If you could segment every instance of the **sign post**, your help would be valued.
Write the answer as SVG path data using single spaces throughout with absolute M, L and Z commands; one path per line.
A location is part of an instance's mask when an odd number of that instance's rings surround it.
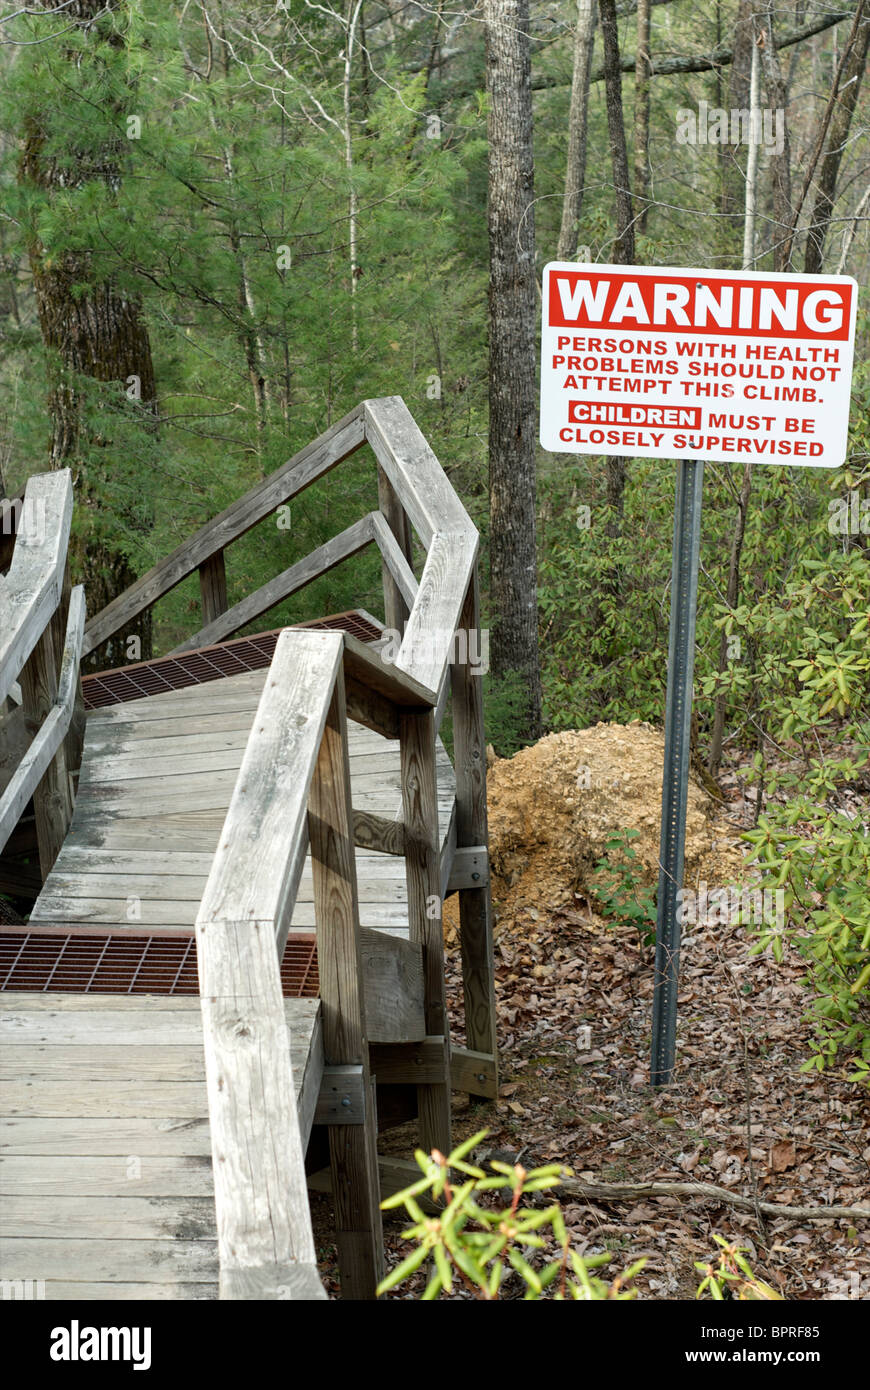
M 851 277 L 556 263 L 546 265 L 543 276 L 540 442 L 550 452 L 678 459 L 673 548 L 651 1060 L 651 1084 L 669 1084 L 674 1073 L 680 940 L 679 896 L 683 881 L 704 459 L 837 468 L 846 456 L 857 286 Z

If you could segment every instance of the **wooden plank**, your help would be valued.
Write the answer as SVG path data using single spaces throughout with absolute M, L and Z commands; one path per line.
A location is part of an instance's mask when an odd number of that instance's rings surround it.
M 453 666 L 453 720 L 456 790 L 457 848 L 488 846 L 486 792 L 486 750 L 483 707 L 483 681 L 466 663 Z M 492 910 L 489 877 L 479 885 L 465 887 L 459 894 L 460 936 L 467 1043 L 472 1050 L 497 1057 L 497 1039 Z M 480 616 L 477 574 L 475 569 L 465 600 L 459 625 L 468 633 L 479 630 Z
M 464 1048 L 453 1047 L 451 1053 L 451 1075 L 453 1089 L 495 1100 L 498 1095 L 498 1078 L 496 1057 Z
M 54 649 L 50 629 L 46 629 L 39 638 L 21 672 L 21 681 L 26 725 L 37 747 L 33 763 L 25 754 L 24 770 L 18 778 L 14 778 L 4 797 L 4 819 L 2 844 L 27 803 L 28 793 L 32 794 L 39 852 L 40 873 L 45 881 L 60 848 L 72 815 L 72 797 L 64 751 L 53 761 L 55 751 L 60 747 L 64 730 L 59 723 L 62 717 L 59 709 L 40 742 L 36 742 L 57 705 L 58 691 Z
M 427 550 L 436 531 L 474 531 L 474 527 L 442 468 L 400 396 L 366 400 L 363 404 L 366 439 L 388 477 L 421 540 Z
M 435 761 L 434 713 L 429 711 L 400 713 L 400 730 L 403 806 L 403 818 L 406 829 L 406 861 L 410 940 L 422 946 L 424 973 L 424 998 L 426 1034 L 447 1037 L 448 1031 L 445 998 L 442 916 Z M 451 1129 L 450 1097 L 446 1070 L 441 1084 L 426 1085 L 418 1087 L 421 1145 L 427 1153 L 434 1147 L 449 1154 Z
M 379 1085 L 390 1084 L 442 1084 L 444 1079 L 444 1037 L 425 1037 L 415 1042 L 405 1042 L 373 1046 L 371 1050 L 371 1065 Z
M 221 614 L 169 653 L 174 656 L 223 641 L 262 616 L 279 603 L 371 544 L 374 538 L 371 516 L 367 515 Z
M 485 845 L 457 848 L 454 855 L 446 892 L 451 893 L 464 889 L 479 889 L 489 882 L 489 869 L 488 852 Z
M 215 1238 L 214 1201 L 209 1197 L 79 1196 L 59 1195 L 47 1202 L 40 1196 L 6 1193 L 2 1205 L 2 1228 L 4 1249 L 8 1239 L 57 1238 L 60 1231 L 67 1240 L 92 1240 L 96 1234 L 120 1243 L 118 1249 L 118 1266 L 121 1271 L 125 1262 L 126 1242 L 148 1241 L 207 1240 L 213 1245 Z M 87 1263 L 81 1272 L 89 1271 Z
M 45 878 L 56 857 L 72 817 L 72 802 L 64 742 L 73 716 L 77 690 L 79 660 L 84 621 L 84 591 L 80 585 L 71 593 L 66 642 L 55 698 L 49 700 L 53 686 L 53 648 L 49 634 L 44 634 L 22 673 L 27 721 L 40 724 L 31 744 L 0 799 L 0 851 L 4 847 L 33 795 L 41 871 Z
M 198 899 L 173 901 L 138 899 L 134 895 L 129 899 L 68 899 L 62 896 L 40 899 L 39 915 L 30 919 L 33 925 L 64 924 L 85 928 L 89 926 L 116 927 L 120 933 L 127 932 L 132 935 L 143 935 L 143 928 L 156 929 L 180 928 L 189 933 L 193 928 L 198 908 Z M 407 908 L 403 899 L 392 902 L 364 900 L 360 906 L 363 925 L 372 928 L 402 929 L 408 926 Z M 316 924 L 314 903 L 297 898 L 287 930 L 312 930 Z
M 477 533 L 473 529 L 456 533 L 438 532 L 432 537 L 417 596 L 405 629 L 405 634 L 395 664 L 397 668 L 437 695 L 432 703 L 436 705 L 450 663 L 454 660 L 459 622 L 466 590 L 475 564 L 478 546 Z
M 231 1296 L 226 1273 L 233 1268 L 315 1263 L 314 1245 L 304 1181 L 304 1162 L 272 923 L 217 921 L 203 913 L 197 921 L 198 962 L 215 1189 L 215 1202 L 221 1273 L 221 1298 Z
M 0 1133 L 0 1151 L 5 1155 L 64 1155 L 70 1157 L 115 1157 L 126 1160 L 132 1153 L 144 1162 L 149 1157 L 164 1159 L 170 1156 L 205 1157 L 211 1165 L 211 1147 L 208 1120 L 204 1117 L 136 1117 L 124 1119 L 117 1117 L 50 1117 L 40 1116 L 4 1117 Z
M 388 855 L 404 855 L 405 841 L 404 824 L 399 820 L 388 820 L 371 812 L 354 809 L 353 814 L 354 842 L 357 847 L 375 850 Z M 357 869 L 360 870 L 360 859 L 357 855 Z
M 367 1035 L 370 1043 L 404 1041 L 425 1036 L 426 1029 L 423 1002 L 424 982 L 422 949 L 420 945 L 363 924 L 360 929 L 361 967 L 364 992 Z
M 378 485 L 380 512 L 374 516 L 374 536 L 382 555 L 382 572 L 385 612 L 385 626 L 403 635 L 406 621 L 416 596 L 417 584 L 411 565 L 411 539 L 409 522 L 399 499 L 383 468 L 378 466 Z
M 328 1299 L 315 1263 L 289 1262 L 281 1265 L 259 1265 L 255 1268 L 232 1266 L 221 1276 L 221 1297 L 236 1300 L 322 1301 Z
M 353 820 L 343 671 L 336 671 L 309 797 L 308 816 L 312 858 L 325 1061 L 328 1066 L 351 1064 L 359 1068 L 361 1087 L 367 1105 L 362 1126 L 328 1126 L 329 1148 L 335 1187 L 335 1219 L 342 1297 L 354 1300 L 376 1298 L 376 1287 L 383 1274 L 383 1241 L 376 1162 L 376 1119 L 369 1096 L 370 1084 L 357 881 L 353 837 Z
M 20 526 L 9 571 L 0 587 L 0 702 L 1 706 L 49 622 L 61 598 L 73 505 L 72 475 L 69 468 L 31 477 L 26 485 L 23 516 L 28 524 Z
M 0 1156 L 0 1195 L 14 1194 L 35 1196 L 44 1204 L 46 1198 L 83 1196 L 194 1197 L 213 1199 L 213 1182 L 208 1137 L 205 1133 L 203 1154 L 193 1155 L 135 1155 L 135 1163 L 131 1165 L 129 1153 L 110 1156 L 55 1153 Z
M 45 1301 L 85 1302 L 124 1301 L 203 1301 L 218 1298 L 218 1282 L 182 1283 L 138 1283 L 114 1281 L 108 1283 L 54 1279 L 45 1282 Z
M 304 836 L 307 796 L 326 719 L 326 693 L 331 689 L 341 662 L 342 635 L 329 632 L 287 630 L 280 635 L 235 787 L 201 911 L 201 922 L 258 920 L 274 922 L 280 951 L 298 881 L 288 878 L 290 871 L 301 873 L 301 863 L 290 865 L 291 850 Z
M 75 1281 L 87 1270 L 88 1283 L 123 1284 L 134 1282 L 167 1284 L 200 1283 L 214 1284 L 218 1276 L 217 1242 L 213 1240 L 129 1241 L 123 1245 L 123 1269 L 119 1268 L 119 1242 L 110 1238 L 76 1239 L 27 1237 L 19 1238 L 10 1237 L 3 1242 L 4 1277 L 9 1279 L 32 1278 L 36 1269 L 45 1280 Z
M 226 572 L 224 554 L 221 549 L 198 566 L 203 626 L 207 627 L 227 610 L 228 605 Z
M 92 619 L 86 632 L 84 651 L 86 655 L 169 591 L 208 558 L 225 547 L 359 448 L 365 438 L 361 408 L 356 407 L 317 439 L 305 447 L 284 465 L 209 522 Z
M 396 706 L 407 708 L 432 707 L 436 702 L 436 697 L 432 690 L 419 682 L 414 676 L 400 669 L 398 665 L 385 661 L 381 655 L 349 634 L 344 633 L 344 666 L 345 678 L 355 680 L 373 692 L 383 695 Z
M 195 996 L 182 999 L 152 996 L 157 1002 L 147 1008 L 148 998 L 139 996 L 54 994 L 52 1008 L 40 1009 L 35 1004 L 45 996 L 18 993 L 0 996 L 5 1005 L 0 1013 L 0 1038 L 3 1048 L 29 1047 L 41 1045 L 61 1047 L 114 1044 L 118 1046 L 200 1046 L 202 1037 L 199 1001 Z M 318 1006 L 317 1000 L 286 999 L 284 1003 L 285 1031 L 303 1036 L 313 1028 Z M 15 1002 L 6 1008 L 7 997 Z

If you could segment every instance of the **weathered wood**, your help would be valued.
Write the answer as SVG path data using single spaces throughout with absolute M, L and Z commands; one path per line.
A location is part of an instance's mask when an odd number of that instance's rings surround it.
M 0 706 L 4 701 L 46 628 L 61 599 L 73 505 L 72 475 L 69 469 L 33 476 L 26 485 L 23 514 L 27 525 L 20 526 L 9 572 L 0 585 Z
M 463 1048 L 454 1047 L 451 1052 L 451 1073 L 453 1089 L 491 1099 L 498 1098 L 498 1082 L 496 1058 L 490 1055 Z
M 67 768 L 65 739 L 74 711 L 78 681 L 78 669 L 84 623 L 84 591 L 79 585 L 71 594 L 66 641 L 58 685 L 54 680 L 54 647 L 49 633 L 44 634 L 22 673 L 27 722 L 39 725 L 29 747 L 0 799 L 0 850 L 4 847 L 31 798 L 34 802 L 41 872 L 45 880 L 60 849 L 72 815 L 72 798 Z
M 104 1297 L 111 1297 L 111 1286 L 118 1275 L 118 1242 L 110 1238 L 98 1239 L 29 1238 L 9 1238 L 3 1242 L 4 1278 L 34 1278 L 35 1269 L 44 1280 L 76 1281 L 86 1269 L 89 1282 L 106 1284 L 107 1291 Z M 215 1284 L 218 1273 L 217 1243 L 213 1240 L 179 1240 L 132 1241 L 127 1245 L 123 1282 L 162 1283 L 182 1282 Z
M 416 531 L 427 549 L 437 531 L 476 532 L 468 515 L 402 398 L 395 396 L 363 402 L 366 438 L 397 494 Z
M 361 408 L 357 407 L 297 454 L 284 465 L 209 522 L 92 619 L 86 630 L 84 651 L 87 655 L 168 592 L 206 560 L 244 534 L 252 527 L 359 448 L 365 438 Z
M 374 534 L 382 555 L 382 571 L 386 627 L 402 633 L 416 595 L 417 586 L 411 565 L 411 537 L 408 519 L 400 500 L 383 468 L 378 466 L 378 489 L 380 512 L 374 519 Z
M 202 921 L 251 920 L 274 923 L 279 950 L 283 945 L 302 864 L 295 850 L 305 839 L 307 791 L 313 775 L 326 718 L 327 698 L 341 665 L 342 635 L 337 633 L 287 630 L 280 636 L 254 722 L 201 909 Z
M 323 1015 L 324 1054 L 327 1065 L 352 1064 L 359 1067 L 363 1096 L 369 1100 L 370 1086 L 357 885 L 353 838 L 353 819 L 343 674 L 337 671 L 310 791 L 308 814 L 314 884 L 318 945 L 318 967 Z M 369 1101 L 362 1126 L 349 1127 L 329 1125 L 329 1147 L 335 1183 L 336 1236 L 343 1298 L 373 1299 L 383 1271 L 383 1245 L 376 1163 L 376 1119 Z
M 371 515 L 367 515 L 227 610 L 218 615 L 192 636 L 168 653 L 173 656 L 223 641 L 260 617 L 288 597 L 371 544 L 374 537 Z
M 449 666 L 454 659 L 458 628 L 466 590 L 475 564 L 478 545 L 477 533 L 473 530 L 454 534 L 439 532 L 432 538 L 415 602 L 406 626 L 403 641 L 395 662 L 396 668 L 436 694 L 432 702 L 436 707 Z
M 388 933 L 384 930 L 362 925 L 360 929 L 360 941 L 367 1035 L 370 1042 L 394 1042 L 424 1037 L 426 1030 L 423 1002 L 424 984 L 422 949 L 420 945 Z M 382 926 L 388 913 L 380 903 L 375 910 Z M 404 907 L 400 918 L 406 925 L 407 915 Z
M 466 662 L 453 666 L 453 722 L 456 787 L 457 849 L 486 846 L 488 842 L 486 794 L 486 748 L 483 715 L 483 681 Z M 489 875 L 479 886 L 466 887 L 459 893 L 460 933 L 467 1043 L 472 1050 L 497 1056 L 492 910 Z M 467 590 L 459 626 L 469 634 L 479 632 L 480 612 L 476 569 Z M 466 645 L 466 652 L 470 651 L 470 639 Z
M 154 1198 L 130 1195 L 106 1196 L 60 1194 L 46 1202 L 43 1197 L 5 1192 L 2 1201 L 2 1226 L 4 1243 L 9 1238 L 56 1238 L 61 1231 L 65 1239 L 90 1240 L 98 1230 L 117 1241 L 129 1242 L 147 1240 L 175 1241 L 182 1229 L 187 1239 L 203 1239 L 214 1241 L 214 1205 L 212 1197 Z
M 426 1037 L 414 1042 L 404 1042 L 387 1045 L 376 1045 L 371 1048 L 371 1065 L 379 1085 L 391 1085 L 409 1083 L 418 1085 L 442 1084 L 444 1079 L 444 1037 Z
M 227 583 L 224 553 L 221 549 L 212 555 L 198 567 L 203 627 L 207 627 L 226 611 L 228 606 Z
M 345 679 L 352 678 L 374 692 L 384 696 L 395 705 L 403 708 L 430 707 L 436 703 L 436 695 L 433 690 L 399 667 L 397 663 L 386 662 L 381 655 L 346 632 L 343 636 L 344 642 L 344 665 Z
M 196 923 L 205 1062 L 215 1185 L 215 1204 L 221 1274 L 221 1297 L 239 1296 L 238 1285 L 227 1279 L 229 1271 L 316 1263 L 304 1177 L 304 1163 L 272 922 L 231 922 L 203 914 Z
M 316 1263 L 297 1262 L 271 1266 L 260 1265 L 255 1268 L 229 1267 L 221 1275 L 221 1298 L 239 1300 L 267 1300 L 320 1301 L 328 1298 L 320 1278 Z
M 489 869 L 488 852 L 485 845 L 457 848 L 454 855 L 446 892 L 451 893 L 464 889 L 479 889 L 489 882 Z
M 390 855 L 404 855 L 405 839 L 403 822 L 395 820 L 391 821 L 370 812 L 354 809 L 353 814 L 354 842 L 357 847 L 374 850 Z
M 410 940 L 422 946 L 425 986 L 425 1021 L 427 1034 L 445 1036 L 448 1032 L 446 1011 L 443 957 L 442 908 L 439 858 L 434 719 L 432 710 L 400 713 L 400 746 L 404 824 L 406 831 L 406 862 Z M 446 1153 L 450 1151 L 451 1117 L 447 1067 L 449 1048 L 445 1051 L 444 1081 L 440 1084 L 420 1086 L 418 1090 L 421 1142 L 426 1151 L 436 1146 Z
M 319 1125 L 351 1124 L 365 1125 L 367 1105 L 363 1068 L 358 1065 L 326 1065 L 324 1069 L 314 1122 Z

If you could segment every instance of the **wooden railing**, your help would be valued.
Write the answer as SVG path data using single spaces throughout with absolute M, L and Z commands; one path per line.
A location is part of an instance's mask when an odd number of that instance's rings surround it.
M 33 798 L 41 874 L 43 882 L 56 858 L 71 820 L 73 804 L 72 773 L 79 768 L 83 722 L 79 673 L 85 618 L 84 592 L 81 586 L 69 589 L 67 554 L 73 502 L 72 483 L 69 469 L 32 477 L 27 485 L 8 573 L 0 578 L 0 711 L 8 698 L 20 696 L 25 725 L 32 739 L 0 799 L 0 851 L 5 846 L 29 802 Z
M 476 530 L 402 401 L 393 398 L 365 403 L 277 475 L 172 556 L 91 627 L 101 641 L 151 603 L 157 589 L 212 558 L 232 527 L 264 514 L 262 493 L 276 506 L 368 440 L 378 460 L 380 510 L 255 595 L 208 625 L 195 641 L 226 635 L 237 618 L 247 623 L 256 603 L 277 602 L 302 575 L 372 539 L 382 548 L 386 623 L 404 635 L 393 661 L 346 634 L 287 630 L 279 638 L 196 925 L 213 1149 L 222 1297 L 319 1297 L 279 969 L 306 852 L 311 850 L 326 1066 L 339 1069 L 357 1099 L 347 1114 L 327 1121 L 343 1295 L 373 1298 L 382 1259 L 373 1075 L 375 1063 L 391 1083 L 415 1084 L 422 1148 L 450 1149 L 450 1082 L 481 1094 L 495 1094 L 496 1064 L 491 917 L 486 861 L 485 756 L 480 679 L 468 660 L 479 628 Z M 422 1018 L 390 1044 L 370 1048 L 354 850 L 356 844 L 405 858 L 410 942 L 422 959 Z M 347 716 L 400 745 L 402 822 L 354 812 L 351 804 Z M 469 864 L 458 877 L 468 1047 L 452 1060 L 446 1012 L 441 907 L 455 849 Z M 457 792 L 446 865 L 441 862 L 436 777 L 436 725 L 452 686 Z M 410 525 L 427 549 L 419 584 L 411 567 Z M 408 943 L 384 936 L 397 955 Z
M 346 644 L 347 697 L 371 712 L 378 710 L 388 736 L 398 739 L 400 723 L 389 695 L 382 699 L 380 683 L 403 672 L 415 684 L 421 707 L 434 698 L 433 728 L 421 736 L 427 744 L 439 728 L 452 691 L 456 788 L 456 822 L 451 828 L 450 850 L 484 852 L 487 841 L 482 683 L 467 657 L 471 641 L 452 659 L 456 633 L 477 636 L 480 626 L 476 529 L 401 397 L 366 400 L 196 533 L 87 623 L 83 651 L 90 653 L 141 615 L 194 571 L 200 572 L 203 626 L 176 649 L 177 653 L 227 638 L 342 561 L 373 542 L 382 556 L 385 626 L 404 635 L 393 665 L 375 661 L 361 644 Z M 240 537 L 368 443 L 377 460 L 379 508 L 228 609 L 224 552 Z M 495 1026 L 492 998 L 491 906 L 487 878 L 475 869 L 460 891 L 461 937 L 468 1047 L 480 1056 L 462 1067 L 465 1089 L 488 1096 L 494 1094 L 494 1076 Z M 430 848 L 419 850 L 409 885 L 414 913 L 430 893 L 438 893 Z M 427 551 L 419 583 L 412 567 L 411 527 Z M 412 755 L 403 766 L 403 785 L 408 789 Z

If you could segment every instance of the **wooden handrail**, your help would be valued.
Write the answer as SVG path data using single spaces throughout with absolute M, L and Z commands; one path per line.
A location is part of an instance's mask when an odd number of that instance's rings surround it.
M 92 619 L 86 627 L 84 654 L 88 654 L 150 607 L 206 561 L 210 559 L 359 448 L 365 440 L 361 406 L 355 408 L 285 464 L 214 518 L 144 575 Z
M 32 524 L 19 529 L 9 572 L 0 588 L 0 706 L 6 698 L 56 610 L 61 599 L 73 505 L 72 475 L 69 469 L 32 477 L 26 484 L 24 514 Z
M 326 1298 L 317 1271 L 280 978 L 278 943 L 286 936 L 307 845 L 307 803 L 341 658 L 340 634 L 285 631 L 278 640 L 195 925 L 214 1174 L 221 1297 L 278 1297 L 278 1285 L 298 1299 Z
M 478 533 L 437 459 L 400 396 L 365 401 L 185 542 L 87 623 L 84 646 L 85 656 L 152 605 L 196 569 L 200 573 L 205 624 L 169 654 L 177 655 L 224 640 L 372 541 L 379 545 L 390 590 L 387 599 L 387 619 L 401 619 L 403 641 L 394 665 L 428 693 L 425 702 L 436 704 L 442 714 L 447 695 L 454 640 L 478 551 Z M 368 441 L 379 464 L 379 494 L 382 511 L 369 514 L 227 610 L 223 550 L 269 514 L 323 476 Z M 419 585 L 411 567 L 408 521 L 413 525 L 427 552 Z
M 224 640 L 261 616 L 279 603 L 371 544 L 374 539 L 373 514 L 368 514 L 301 560 L 223 613 L 168 654 L 173 656 Z
M 48 768 L 66 737 L 73 715 L 78 688 L 79 671 L 85 616 L 85 602 L 83 586 L 77 586 L 71 591 L 64 648 L 56 702 L 31 743 L 0 799 L 0 851 L 4 847 Z

